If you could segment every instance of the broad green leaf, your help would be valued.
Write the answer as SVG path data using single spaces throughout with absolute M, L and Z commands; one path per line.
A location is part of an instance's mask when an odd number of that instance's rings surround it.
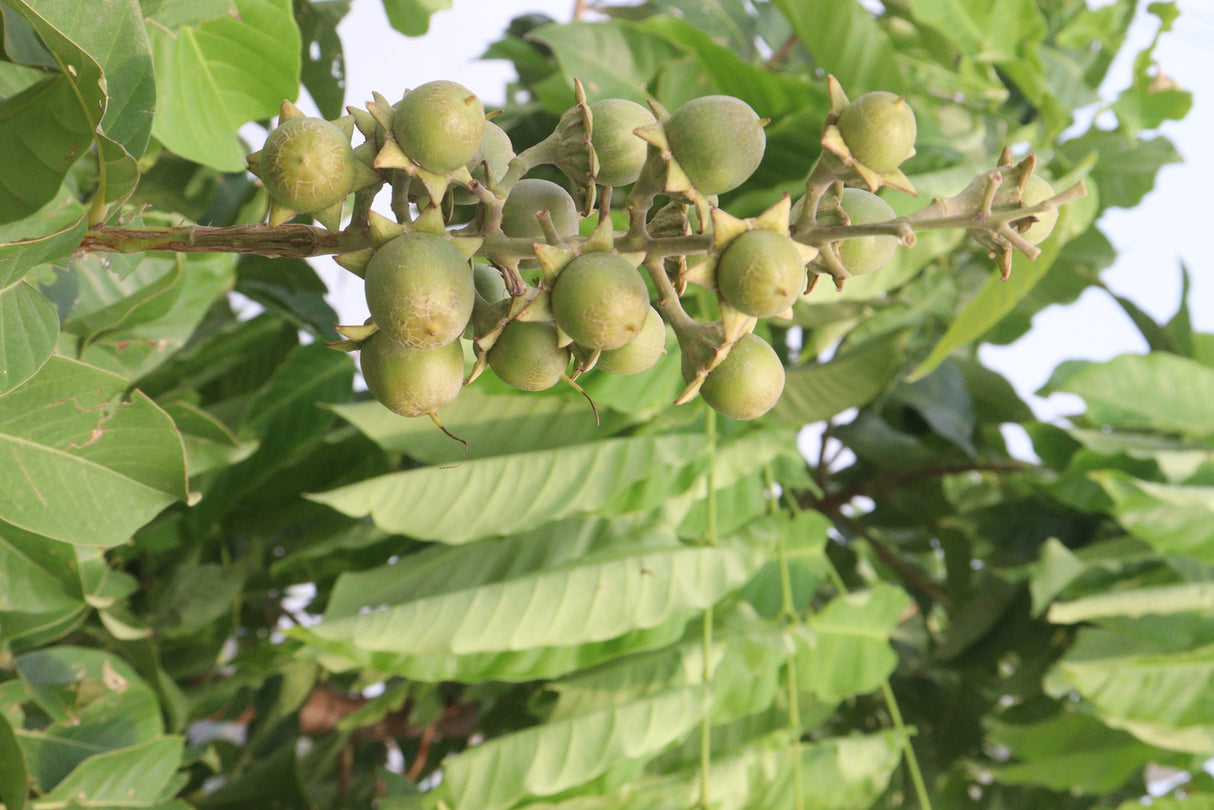
M 19 221 L 0 225 L 0 286 L 6 287 L 18 280 L 31 268 L 39 264 L 68 254 L 79 245 L 87 229 L 85 210 L 78 200 L 65 188 L 59 194 L 35 213 Z
M 1156 175 L 1162 167 L 1183 160 L 1173 145 L 1166 137 L 1144 138 L 1099 130 L 1094 130 L 1083 136 L 1063 143 L 1059 147 L 1059 155 L 1076 164 L 1095 157 L 1090 176 L 1100 190 L 1100 208 L 1111 207 L 1131 208 L 1139 204 L 1143 197 L 1154 188 Z
M 75 544 L 105 547 L 126 541 L 133 532 L 166 506 L 186 497 L 184 457 L 181 441 L 169 417 L 144 395 L 136 390 L 129 401 L 117 402 L 127 384 L 121 377 L 65 358 L 52 357 L 33 378 L 0 399 L 0 451 L 9 461 L 0 466 L 0 519 L 32 532 Z
M 349 10 L 349 0 L 338 0 L 337 2 L 309 3 L 296 12 L 302 41 L 301 60 L 301 81 L 318 108 L 322 117 L 332 120 L 342 115 L 346 84 L 346 67 L 342 41 L 337 28 Z
M 910 603 L 909 597 L 901 589 L 882 584 L 863 591 L 858 591 L 837 597 L 808 619 L 808 633 L 793 633 L 799 649 L 798 675 L 801 686 L 828 701 L 873 691 L 888 677 L 897 663 L 897 656 L 889 643 L 901 616 Z
M 818 68 L 836 77 L 851 99 L 865 92 L 880 90 L 898 93 L 906 91 L 904 80 L 895 57 L 896 51 L 889 37 L 862 5 L 855 0 L 776 0 L 775 4 L 790 21 L 797 36 L 810 52 Z
M 454 469 L 428 468 L 390 474 L 308 497 L 353 517 L 369 516 L 386 531 L 454 545 L 489 536 L 513 533 L 568 516 L 595 512 L 631 484 L 660 469 L 687 465 L 704 450 L 702 437 L 694 435 L 675 435 L 660 437 L 621 438 L 553 450 L 535 451 L 470 461 Z
M 784 393 L 772 413 L 781 421 L 802 424 L 824 420 L 849 408 L 865 405 L 883 391 L 901 365 L 907 335 L 901 332 L 892 332 L 851 348 L 824 364 L 795 368 L 788 371 Z
M 653 18 L 681 18 L 697 31 L 701 31 L 721 43 L 724 48 L 748 61 L 754 54 L 757 31 L 756 19 L 749 12 L 743 0 L 661 0 L 657 4 L 660 9 L 674 13 Z
M 83 762 L 50 792 L 32 802 L 31 807 L 50 809 L 72 804 L 109 808 L 146 808 L 172 797 L 163 795 L 181 763 L 184 740 L 179 737 L 161 737 L 139 745 L 93 756 Z
M 1165 797 L 1153 799 L 1149 806 L 1154 810 L 1214 810 L 1214 796 L 1207 793 L 1196 793 L 1190 792 L 1181 797 Z M 1140 800 L 1129 800 L 1119 806 L 1117 810 L 1139 810 L 1143 806 Z
M 192 404 L 184 401 L 175 401 L 164 405 L 165 410 L 173 420 L 182 437 L 186 455 L 188 473 L 191 478 L 211 469 L 229 466 L 240 461 L 255 450 L 254 442 L 243 443 L 221 422 L 212 415 Z
M 1057 689 L 1068 688 L 1078 692 L 1105 723 L 1126 730 L 1145 741 L 1163 748 L 1209 754 L 1214 751 L 1214 705 L 1208 700 L 1214 685 L 1214 648 L 1208 645 L 1171 654 L 1140 652 L 1124 648 L 1110 648 L 1083 653 L 1073 652 L 1058 662 L 1052 675 Z
M 23 383 L 37 372 L 51 355 L 58 335 L 59 321 L 54 306 L 39 292 L 26 282 L 20 281 L 0 292 L 0 396 Z
M 468 458 L 473 459 L 567 446 L 602 439 L 617 433 L 633 422 L 627 415 L 599 406 L 600 425 L 596 425 L 585 400 L 579 396 L 524 396 L 488 393 L 473 385 L 465 389 L 456 400 L 442 410 L 443 425 L 468 443 Z M 407 419 L 389 411 L 376 401 L 331 406 L 334 411 L 386 451 L 401 453 L 428 464 L 450 463 L 460 458 L 462 450 L 427 419 Z
M 1152 461 L 1168 483 L 1182 483 L 1198 472 L 1209 459 L 1209 450 L 1206 444 L 1198 440 L 1162 435 L 1158 433 L 1128 432 L 1072 428 L 1068 432 L 1071 437 L 1079 441 L 1088 451 L 1108 456 L 1125 456 Z
M 1207 614 L 1214 613 L 1214 583 L 1200 582 L 1112 591 L 1079 599 L 1055 602 L 1050 607 L 1046 618 L 1051 622 L 1061 624 L 1073 624 L 1111 616 L 1137 616 L 1199 611 Z
M 1059 383 L 1046 388 L 1048 392 L 1063 391 L 1082 396 L 1088 406 L 1088 419 L 1094 423 L 1137 430 L 1149 429 L 1178 432 L 1195 437 L 1214 435 L 1214 414 L 1209 405 L 1214 399 L 1214 370 L 1196 361 L 1169 353 L 1153 353 L 1145 355 L 1121 355 L 1105 363 L 1088 365 Z M 1144 396 L 1142 392 L 1153 392 L 1153 396 Z
M 1089 474 L 1114 501 L 1113 516 L 1131 534 L 1151 544 L 1159 554 L 1196 557 L 1207 559 L 1214 557 L 1214 537 L 1209 530 L 1214 514 L 1214 487 L 1170 485 L 1143 481 L 1117 470 L 1105 470 Z
M 1020 50 L 1040 41 L 1046 33 L 1046 21 L 1034 0 L 917 0 L 910 12 L 917 23 L 930 27 L 944 37 L 966 56 L 981 61 L 1001 62 L 1020 58 Z
M 991 732 L 992 739 L 1009 748 L 1014 761 L 993 770 L 994 779 L 1004 784 L 1032 784 L 1063 792 L 1103 795 L 1115 791 L 1139 773 L 1159 752 L 1125 732 L 1111 729 L 1088 715 L 1068 712 L 1026 725 L 997 722 Z
M 892 399 L 914 409 L 936 434 L 948 440 L 972 456 L 977 455 L 972 442 L 976 421 L 974 402 L 966 385 L 966 379 L 957 365 L 946 362 L 924 377 L 897 387 L 891 395 Z
M 261 304 L 269 310 L 289 319 L 327 341 L 339 338 L 332 325 L 338 321 L 337 314 L 325 299 L 327 288 L 311 266 L 302 259 L 275 258 L 247 255 L 242 257 L 237 266 L 237 281 L 236 290 Z
M 566 85 L 571 89 L 573 78 L 581 79 L 589 100 L 609 98 L 624 98 L 643 104 L 651 97 L 648 86 L 664 63 L 681 55 L 677 49 L 665 40 L 630 23 L 614 22 L 596 24 L 576 22 L 565 24 L 544 26 L 530 33 L 529 37 L 545 44 L 553 50 L 560 64 Z M 572 90 L 568 89 L 568 99 L 572 102 Z
M 1192 105 L 1192 94 L 1180 88 L 1158 68 L 1154 53 L 1162 34 L 1169 31 L 1180 12 L 1174 2 L 1148 4 L 1148 11 L 1160 18 L 1160 26 L 1150 45 L 1139 52 L 1134 58 L 1132 86 L 1122 92 L 1112 106 L 1117 115 L 1123 132 L 1134 132 L 1158 128 L 1165 120 L 1179 120 L 1187 115 Z
M 1024 254 L 1017 252 L 1013 258 L 1011 276 L 1005 281 L 992 269 L 992 275 L 980 291 L 958 314 L 930 354 L 911 375 L 912 380 L 921 379 L 942 363 L 953 351 L 982 337 L 1024 299 L 1049 269 L 1064 244 L 1089 226 L 1095 215 L 1095 194 L 1072 201 L 1060 209 L 1058 221 L 1052 234 L 1039 247 L 1042 253 L 1034 260 L 1029 260 Z
M 172 31 L 155 26 L 149 27 L 156 69 L 158 107 L 152 133 L 168 148 L 184 157 L 226 171 L 243 170 L 246 150 L 237 140 L 237 131 L 246 122 L 275 116 L 283 99 L 294 99 L 298 93 L 300 70 L 300 38 L 289 0 L 235 0 L 236 12 Z
M 119 326 L 98 336 L 84 351 L 81 360 L 136 381 L 163 364 L 175 359 L 177 350 L 184 346 L 215 301 L 232 288 L 234 277 L 235 257 L 227 254 L 204 254 L 145 255 L 139 266 L 148 265 L 150 271 L 157 267 L 174 267 L 166 274 L 180 278 L 171 288 L 131 313 Z
M 86 346 L 107 333 L 130 328 L 162 318 L 172 307 L 179 293 L 185 262 L 173 258 L 142 261 L 119 257 L 113 260 L 102 254 L 93 253 L 72 262 L 77 295 L 74 308 L 63 324 L 63 331 L 79 336 Z M 115 272 L 115 264 L 121 266 L 121 272 Z
M 23 752 L 20 747 L 12 725 L 4 714 L 0 712 L 0 801 L 4 802 L 6 810 L 25 810 L 28 799 L 30 776 Z
M 43 613 L 75 610 L 83 606 L 78 572 L 72 547 L 7 525 L 0 525 L 0 615 L 7 613 Z M 0 618 L 0 627 L 5 623 Z
M 431 14 L 452 8 L 452 0 L 383 0 L 388 19 L 393 28 L 407 36 L 418 37 L 428 33 Z
M 652 757 L 697 727 L 706 707 L 703 687 L 675 688 L 611 708 L 553 722 L 507 735 L 466 750 L 444 764 L 442 792 L 451 798 L 452 807 L 503 810 L 530 796 L 549 796 L 591 780 L 620 760 L 641 760 Z
M 387 604 L 364 600 L 356 614 L 330 618 L 309 629 L 309 637 L 349 642 L 365 650 L 419 656 L 455 656 L 517 651 L 602 642 L 633 631 L 655 628 L 702 610 L 743 584 L 755 567 L 750 555 L 738 550 L 702 547 L 624 548 L 553 567 L 522 573 L 505 580 L 452 590 L 430 596 L 407 597 Z

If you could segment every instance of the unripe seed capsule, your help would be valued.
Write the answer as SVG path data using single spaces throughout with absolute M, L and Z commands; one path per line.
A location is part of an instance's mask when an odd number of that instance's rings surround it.
M 720 194 L 738 187 L 751 176 L 762 160 L 766 143 L 763 122 L 747 103 L 731 96 L 713 95 L 690 100 L 677 109 L 664 126 L 672 154 L 697 190 L 706 195 Z
M 771 230 L 757 229 L 743 233 L 728 244 L 718 262 L 716 273 L 716 284 L 723 299 L 733 307 L 746 314 L 761 318 L 773 317 L 787 310 L 804 290 L 806 285 L 806 271 L 799 253 L 788 237 Z
M 361 344 L 360 365 L 369 390 L 381 404 L 398 414 L 409 417 L 432 414 L 455 399 L 462 388 L 465 363 L 463 350 L 459 341 L 434 349 L 413 349 L 395 341 L 380 330 Z
M 426 232 L 411 232 L 397 237 L 379 248 L 367 264 L 365 278 L 365 294 L 371 316 L 380 329 L 402 344 L 414 348 L 433 348 L 451 343 L 463 334 L 471 316 L 475 298 L 475 287 L 472 268 L 461 252 L 447 238 Z
M 408 157 L 427 170 L 440 174 L 456 170 L 469 162 L 480 148 L 486 123 L 483 106 L 478 98 L 464 86 L 452 81 L 434 81 L 423 84 L 407 93 L 399 104 L 394 106 L 393 133 L 400 147 Z
M 617 349 L 632 340 L 642 329 L 649 311 L 648 289 L 635 267 L 619 255 L 603 252 L 590 252 L 577 257 L 561 270 L 551 292 L 551 305 L 557 325 L 576 342 L 590 349 Z
M 341 200 L 349 193 L 355 174 L 355 159 L 348 137 L 334 124 L 318 118 L 300 117 L 284 121 L 270 133 L 261 152 L 259 161 L 261 177 L 271 198 L 288 209 L 304 213 L 318 212 Z
M 837 124 L 840 134 L 854 157 L 872 170 L 883 173 L 892 171 L 913 154 L 917 130 L 914 112 L 903 97 L 886 91 L 874 91 L 860 96 L 848 104 L 840 113 Z

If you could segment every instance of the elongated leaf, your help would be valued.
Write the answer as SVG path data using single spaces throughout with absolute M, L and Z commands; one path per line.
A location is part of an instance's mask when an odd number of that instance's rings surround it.
M 1041 41 L 1046 32 L 1046 21 L 1041 11 L 1032 0 L 924 0 L 916 3 L 910 12 L 916 21 L 931 28 L 944 37 L 964 55 L 982 61 L 1004 61 L 1017 59 L 1023 44 Z
M 181 737 L 161 737 L 136 746 L 93 756 L 83 762 L 51 791 L 32 803 L 32 807 L 57 807 L 69 803 L 108 808 L 144 808 L 171 797 L 161 794 L 169 785 L 181 761 L 184 742 Z
M 615 22 L 596 24 L 575 22 L 566 24 L 542 26 L 528 35 L 552 48 L 562 69 L 562 75 L 568 88 L 568 98 L 572 101 L 572 82 L 575 77 L 581 80 L 590 99 L 623 98 L 643 104 L 651 97 L 647 86 L 663 64 L 680 56 L 680 52 L 665 40 L 629 23 Z
M 291 319 L 326 340 L 336 340 L 338 336 L 332 325 L 338 321 L 338 315 L 324 299 L 328 289 L 311 266 L 303 259 L 271 258 L 246 255 L 239 261 L 237 290 L 271 310 Z
M 1188 611 L 1214 612 L 1214 584 L 1205 582 L 1142 588 L 1125 591 L 1116 591 L 1063 602 L 1056 602 L 1051 606 L 1046 618 L 1052 622 L 1062 624 L 1074 624 L 1099 618 L 1119 615 L 1134 617 L 1146 615 L 1178 613 Z
M 788 372 L 784 392 L 772 414 L 782 421 L 799 424 L 821 421 L 850 408 L 865 405 L 885 388 L 901 364 L 906 335 L 900 332 L 892 332 L 864 343 L 823 364 L 794 369 Z
M 443 791 L 451 797 L 453 807 L 503 810 L 527 796 L 550 796 L 593 779 L 620 760 L 641 760 L 655 755 L 697 726 L 705 708 L 703 687 L 672 689 L 616 707 L 526 729 L 467 750 L 444 765 Z
M 364 650 L 412 655 L 467 655 L 490 652 L 513 652 L 545 647 L 578 645 L 608 640 L 635 630 L 655 628 L 709 606 L 747 580 L 755 564 L 741 551 L 719 548 L 676 547 L 625 549 L 570 562 L 562 566 L 528 572 L 509 579 L 383 605 L 363 604 L 371 611 L 330 619 L 310 628 L 309 636 L 353 643 Z M 343 607 L 352 606 L 348 596 Z
M 7 525 L 0 525 L 0 613 L 39 613 L 75 610 L 83 605 L 78 572 L 72 547 Z
M 487 393 L 472 385 L 442 412 L 443 425 L 468 443 L 468 457 L 472 459 L 560 447 L 606 438 L 632 423 L 633 419 L 612 409 L 599 408 L 601 425 L 596 425 L 583 398 L 560 396 L 529 397 Z M 379 446 L 390 452 L 399 452 L 429 464 L 448 463 L 461 457 L 460 449 L 428 420 L 402 418 L 373 401 L 330 406 Z
M 0 798 L 9 810 L 25 810 L 28 799 L 28 785 L 30 777 L 24 754 L 19 745 L 12 725 L 5 713 L 0 713 Z
M 64 331 L 80 336 L 87 345 L 106 333 L 132 327 L 161 318 L 171 309 L 180 290 L 184 261 L 166 260 L 130 261 L 123 257 L 113 260 L 99 254 L 92 254 L 72 263 L 78 292 L 74 309 L 63 325 Z M 114 263 L 133 265 L 124 272 L 114 272 Z
M 35 533 L 80 545 L 109 546 L 125 541 L 139 527 L 167 505 L 186 496 L 184 458 L 181 441 L 168 416 L 138 390 L 127 403 L 113 404 L 127 386 L 123 378 L 65 358 L 52 357 L 32 379 L 0 399 L 0 456 L 6 459 L 0 467 L 0 519 Z
M 888 36 L 875 21 L 870 13 L 855 0 L 776 0 L 776 4 L 791 23 L 795 32 L 821 69 L 836 76 L 847 93 L 853 98 L 865 92 L 879 90 L 900 93 L 904 91 L 904 81 L 895 57 L 896 51 Z
M 1164 136 L 1151 138 L 1127 137 L 1122 133 L 1095 130 L 1083 136 L 1063 143 L 1059 149 L 1061 155 L 1076 163 L 1095 157 L 1091 177 L 1100 190 L 1100 207 L 1135 207 L 1154 187 L 1157 174 L 1162 167 L 1183 160 L 1174 145 Z
M 207 20 L 196 26 L 182 26 L 171 33 L 156 26 L 150 28 L 152 49 L 155 56 L 158 105 L 152 133 L 171 150 L 195 161 L 226 171 L 243 170 L 245 150 L 237 140 L 237 130 L 248 121 L 273 117 L 283 98 L 294 99 L 298 93 L 300 70 L 300 42 L 290 0 L 235 0 L 237 13 Z
M 7 287 L 20 278 L 31 268 L 38 264 L 68 254 L 78 246 L 87 229 L 85 210 L 76 197 L 65 189 L 33 215 L 19 221 L 0 225 L 0 287 Z
M 1179 432 L 1198 437 L 1214 434 L 1214 414 L 1209 406 L 1214 399 L 1214 370 L 1196 361 L 1173 354 L 1160 352 L 1146 355 L 1122 355 L 1102 364 L 1092 364 L 1046 390 L 1072 392 L 1084 398 L 1090 420 L 1100 424 L 1136 429 L 1152 428 Z M 1145 391 L 1155 392 L 1153 396 L 1142 396 Z
M 837 597 L 808 621 L 812 634 L 795 634 L 793 639 L 802 644 L 798 674 L 802 686 L 828 701 L 873 691 L 889 676 L 897 662 L 897 657 L 889 643 L 901 615 L 909 604 L 909 597 L 901 590 L 885 584 Z
M 450 9 L 452 5 L 451 0 L 384 0 L 384 7 L 390 23 L 394 28 L 407 36 L 416 37 L 426 34 L 429 28 L 431 15 L 438 11 Z
M 40 293 L 27 283 L 22 281 L 0 291 L 0 396 L 32 377 L 50 356 L 57 338 L 59 322 L 54 306 Z
M 595 512 L 628 485 L 649 475 L 654 469 L 690 463 L 704 449 L 700 436 L 673 435 L 609 440 L 557 450 L 529 452 L 471 461 L 455 469 L 426 468 L 383 476 L 309 497 L 353 517 L 369 516 L 384 530 L 449 544 L 459 544 L 487 536 L 509 534 L 571 515 Z
M 1168 485 L 1138 480 L 1121 471 L 1105 470 L 1091 475 L 1114 501 L 1113 514 L 1121 525 L 1137 537 L 1148 542 L 1161 554 L 1193 556 L 1209 559 L 1214 557 L 1214 537 L 1209 530 L 1214 514 L 1214 487 Z

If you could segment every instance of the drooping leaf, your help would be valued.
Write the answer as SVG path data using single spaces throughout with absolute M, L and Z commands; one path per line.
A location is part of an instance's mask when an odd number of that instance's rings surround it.
M 879 90 L 901 93 L 905 90 L 904 81 L 895 56 L 896 52 L 887 34 L 857 0 L 777 0 L 776 4 L 791 23 L 796 34 L 808 50 L 819 68 L 836 76 L 851 99 L 865 92 Z
M 622 438 L 554 450 L 533 451 L 470 461 L 454 469 L 426 468 L 391 474 L 308 497 L 353 517 L 371 516 L 377 525 L 388 531 L 455 545 L 488 536 L 512 533 L 571 515 L 595 512 L 630 484 L 648 476 L 653 469 L 686 465 L 702 452 L 703 444 L 699 436 L 675 436 Z
M 158 106 L 152 133 L 171 150 L 194 161 L 226 171 L 243 170 L 245 151 L 237 139 L 237 130 L 248 121 L 274 117 L 283 98 L 294 99 L 298 93 L 300 70 L 300 42 L 290 0 L 234 0 L 236 11 L 195 25 L 186 25 L 170 32 L 153 25 L 149 30 L 155 59 Z
M 0 467 L 0 519 L 33 532 L 78 545 L 110 546 L 127 540 L 136 529 L 173 501 L 186 498 L 184 458 L 181 441 L 168 416 L 138 390 L 127 402 L 117 402 L 127 384 L 123 378 L 65 358 L 52 357 L 33 378 L 0 399 L 0 451 L 10 460 Z
M 338 321 L 337 314 L 325 299 L 328 290 L 313 268 L 301 259 L 270 259 L 258 256 L 243 256 L 237 266 L 237 281 L 236 290 L 273 311 L 295 322 L 325 340 L 335 340 L 339 338 L 332 325 Z
M 783 395 L 773 411 L 775 417 L 786 422 L 801 424 L 820 421 L 850 408 L 864 405 L 884 389 L 900 366 L 907 335 L 900 332 L 892 332 L 852 348 L 826 363 L 789 370 Z
M 1100 207 L 1132 208 L 1137 205 L 1147 193 L 1153 189 L 1158 171 L 1165 165 L 1180 162 L 1181 157 L 1171 142 L 1161 135 L 1153 138 L 1127 137 L 1120 133 L 1095 130 L 1083 136 L 1063 143 L 1059 147 L 1060 154 L 1076 165 L 1094 156 L 1091 178 L 1100 190 Z
M 55 308 L 45 297 L 26 282 L 20 281 L 0 292 L 0 395 L 5 394 L 34 375 L 50 356 L 57 338 L 59 323 Z
M 914 4 L 911 13 L 916 21 L 931 28 L 944 37 L 962 54 L 981 61 L 1004 61 L 1020 58 L 1019 50 L 1041 40 L 1046 32 L 1046 21 L 1042 12 L 1032 0 L 928 0 Z
M 1118 470 L 1104 470 L 1090 474 L 1114 502 L 1113 515 L 1121 525 L 1133 535 L 1149 543 L 1161 554 L 1194 556 L 1209 559 L 1214 558 L 1214 537 L 1208 530 L 1214 515 L 1214 487 L 1159 484 L 1140 480 Z
M 75 610 L 83 606 L 75 557 L 70 546 L 2 524 L 0 531 L 0 615 L 7 613 L 42 613 Z M 0 629 L 5 624 L 0 619 Z
M 41 263 L 68 254 L 78 246 L 87 229 L 86 211 L 74 195 L 65 189 L 35 213 L 22 220 L 0 225 L 0 286 L 6 287 L 18 280 L 31 268 Z
M 426 34 L 429 29 L 430 17 L 436 12 L 452 8 L 452 0 L 384 0 L 384 7 L 392 27 L 407 36 L 416 37 Z
M 901 615 L 910 602 L 903 590 L 886 585 L 879 586 L 837 597 L 809 619 L 809 633 L 793 635 L 799 646 L 798 676 L 802 687 L 829 701 L 874 691 L 889 675 L 897 663 L 897 657 L 889 643 Z
M 84 761 L 52 790 L 34 802 L 33 807 L 56 807 L 69 803 L 108 808 L 145 808 L 172 798 L 164 794 L 181 762 L 184 740 L 179 737 L 161 737 L 139 745 L 95 755 Z

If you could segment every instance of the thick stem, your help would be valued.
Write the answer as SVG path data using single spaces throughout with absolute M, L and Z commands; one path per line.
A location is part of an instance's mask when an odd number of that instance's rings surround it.
M 192 226 L 129 228 L 101 226 L 88 230 L 78 249 L 83 252 L 114 252 L 127 254 L 160 251 L 185 253 L 216 252 L 299 258 L 352 252 L 372 246 L 369 233 L 362 229 L 348 229 L 333 233 L 322 227 L 300 224 L 284 224 L 277 226 L 260 225 L 227 227 Z

